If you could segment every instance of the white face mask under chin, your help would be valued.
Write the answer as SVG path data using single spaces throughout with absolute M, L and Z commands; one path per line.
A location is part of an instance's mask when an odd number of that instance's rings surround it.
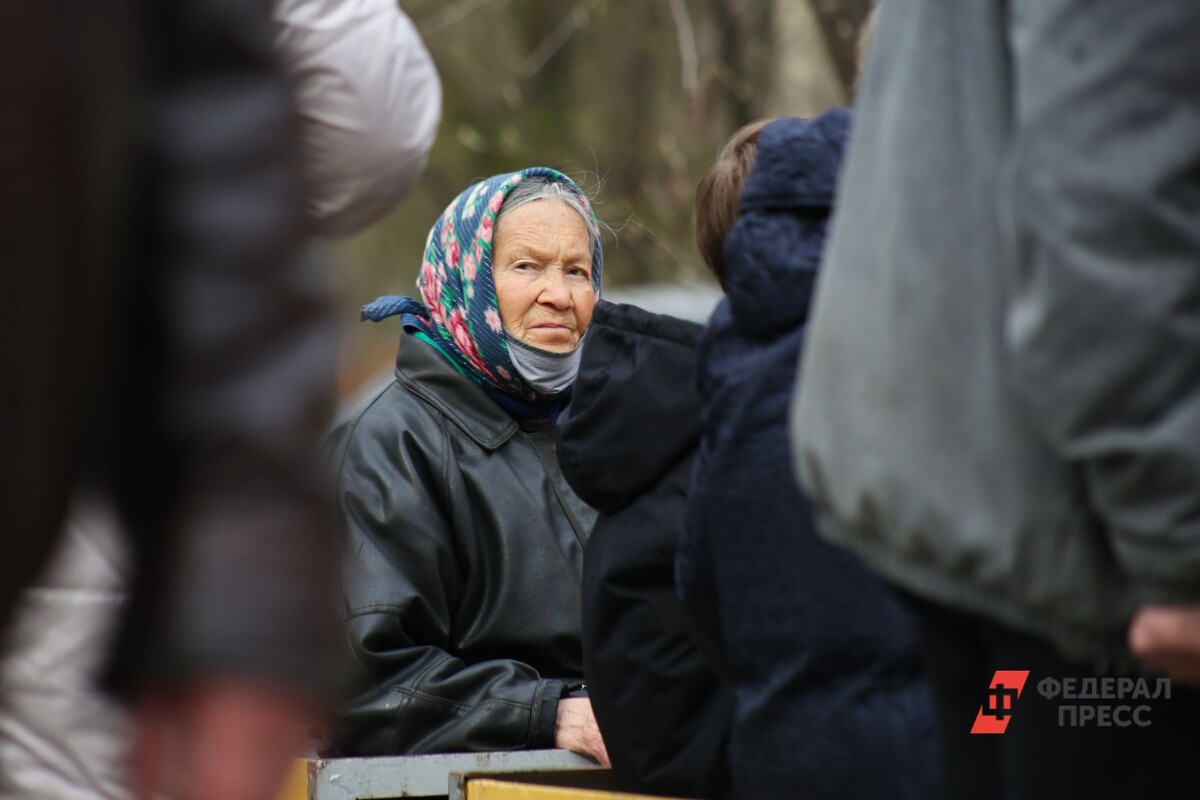
M 573 350 L 565 353 L 557 353 L 538 348 L 520 340 L 512 333 L 506 329 L 505 333 L 509 349 L 510 359 L 520 375 L 535 389 L 544 394 L 555 394 L 569 387 L 574 381 L 578 372 L 582 348 L 582 338 Z

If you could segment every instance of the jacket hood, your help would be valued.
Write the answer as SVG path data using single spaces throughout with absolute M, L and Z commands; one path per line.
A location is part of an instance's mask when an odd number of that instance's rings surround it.
M 694 323 L 632 306 L 601 301 L 596 306 L 586 339 L 573 399 L 557 424 L 559 465 L 574 491 L 591 506 L 604 513 L 615 513 L 652 486 L 674 465 L 691 454 L 699 444 L 701 400 L 695 387 L 696 342 L 703 327 Z
M 740 200 L 740 215 L 729 234 L 724 251 L 729 306 L 737 325 L 752 336 L 772 336 L 806 322 L 808 313 L 852 115 L 846 109 L 834 109 L 810 120 L 785 118 L 772 122 L 761 131 L 756 159 Z

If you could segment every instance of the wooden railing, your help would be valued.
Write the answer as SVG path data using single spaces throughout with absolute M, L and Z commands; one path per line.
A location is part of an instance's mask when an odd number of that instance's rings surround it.
M 615 794 L 611 771 L 588 758 L 565 750 L 535 750 L 369 758 L 297 759 L 280 800 L 382 800 L 386 798 L 447 798 L 451 800 L 518 797 L 541 798 L 631 798 L 639 796 Z M 534 794 L 503 794 L 520 789 Z

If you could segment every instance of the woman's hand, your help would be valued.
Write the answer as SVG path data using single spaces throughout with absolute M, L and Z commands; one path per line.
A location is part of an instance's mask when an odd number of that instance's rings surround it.
M 555 746 L 592 757 L 604 766 L 611 766 L 605 745 L 588 698 L 564 698 L 558 703 Z

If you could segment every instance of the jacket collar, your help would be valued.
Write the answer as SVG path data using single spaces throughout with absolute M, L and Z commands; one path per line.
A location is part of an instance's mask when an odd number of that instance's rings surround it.
M 518 424 L 473 381 L 460 373 L 433 347 L 408 334 L 402 333 L 396 361 L 396 377 L 399 382 L 450 420 L 481 447 L 489 451 L 497 450 L 519 430 Z

